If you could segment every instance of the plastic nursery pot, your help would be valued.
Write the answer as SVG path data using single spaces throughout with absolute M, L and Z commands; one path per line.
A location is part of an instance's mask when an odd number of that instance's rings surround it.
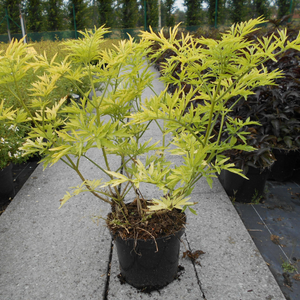
M 300 155 L 300 151 L 288 151 L 277 149 L 273 149 L 272 151 L 276 159 L 274 163 L 271 168 L 271 171 L 268 179 L 282 182 L 287 180 L 292 177 L 295 169 L 297 169 L 297 163 Z
M 158 289 L 163 287 L 172 282 L 177 276 L 180 247 L 180 238 L 186 230 L 183 228 L 174 234 L 162 238 L 145 240 L 139 239 L 123 239 L 118 236 L 114 237 L 114 241 L 117 251 L 121 275 L 125 281 L 136 288 L 142 289 L 145 288 L 153 288 Z
M 270 171 L 269 169 L 265 169 L 262 171 L 258 168 L 249 167 L 248 172 L 246 175 L 250 180 L 245 179 L 238 175 L 222 169 L 219 179 L 228 196 L 233 198 L 237 202 L 250 203 L 255 201 L 262 197 L 267 179 Z
M 8 166 L 0 170 L 0 201 L 3 202 L 7 201 L 8 199 L 14 195 L 14 186 L 12 170 L 13 166 L 14 165 L 10 164 Z

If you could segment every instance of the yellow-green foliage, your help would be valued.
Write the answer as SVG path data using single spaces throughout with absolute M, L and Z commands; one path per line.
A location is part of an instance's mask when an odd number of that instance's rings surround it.
M 55 55 L 55 61 L 58 63 L 62 62 L 66 57 L 68 53 L 60 41 L 55 41 L 45 40 L 47 41 L 33 42 L 28 44 L 28 53 L 34 56 L 43 55 L 45 54 L 49 62 Z M 52 91 L 52 97 L 53 103 L 66 95 L 71 92 L 75 93 L 79 92 L 71 86 L 67 80 L 61 79 L 57 84 L 56 89 Z M 19 83 L 20 89 L 26 94 L 28 90 L 28 86 L 32 82 L 37 80 L 37 76 L 42 76 L 45 71 L 41 69 L 36 72 L 31 71 L 27 73 L 26 78 L 23 78 Z M 7 89 L 0 89 L 0 97 L 5 100 L 5 106 L 8 107 L 13 106 L 20 109 L 20 104 L 15 98 L 12 94 L 7 92 Z M 99 50 L 104 49 L 110 49 L 114 47 L 118 42 L 117 40 L 105 39 L 99 48 Z M 10 43 L 0 43 L 0 52 L 5 52 L 10 47 Z M 25 103 L 26 102 L 27 94 L 24 98 Z
M 57 61 L 59 62 L 63 60 L 68 53 L 67 52 L 63 47 L 61 42 L 59 41 L 55 41 L 45 40 L 47 41 L 33 42 L 29 42 L 30 46 L 34 48 L 38 55 L 42 55 L 45 51 L 46 52 L 48 59 L 52 59 L 55 54 L 57 54 Z M 101 49 L 111 49 L 120 41 L 113 39 L 105 39 L 100 48 Z M 2 43 L 4 42 L 0 43 L 0 51 L 6 51 L 9 45 L 8 43 Z
M 150 211 L 189 207 L 194 202 L 188 202 L 188 198 L 199 178 L 205 177 L 209 185 L 212 186 L 212 178 L 223 169 L 242 175 L 222 154 L 225 150 L 234 148 L 246 151 L 253 151 L 251 146 L 237 144 L 237 138 L 246 142 L 243 127 L 255 123 L 250 121 L 235 120 L 228 117 L 227 102 L 234 96 L 247 97 L 256 86 L 274 84 L 274 79 L 283 75 L 278 71 L 268 72 L 261 64 L 270 58 L 275 60 L 277 55 L 290 48 L 300 49 L 300 38 L 288 43 L 284 30 L 271 44 L 272 36 L 255 43 L 246 39 L 246 35 L 254 31 L 263 22 L 261 18 L 232 26 L 219 41 L 203 38 L 197 39 L 187 35 L 180 40 L 176 39 L 178 27 L 170 31 L 170 38 L 166 39 L 162 32 L 158 35 L 152 32 L 144 32 L 140 42 L 136 43 L 131 39 L 119 43 L 116 48 L 101 50 L 104 41 L 103 36 L 108 30 L 102 27 L 94 31 L 82 32 L 83 39 L 65 41 L 62 45 L 68 54 L 63 61 L 57 62 L 54 58 L 50 61 L 44 56 L 34 56 L 26 53 L 26 47 L 20 43 L 14 43 L 10 51 L 0 58 L 0 85 L 8 91 L 22 106 L 24 110 L 0 109 L 0 119 L 12 124 L 23 122 L 29 118 L 34 125 L 25 144 L 21 149 L 29 153 L 39 153 L 44 156 L 43 161 L 45 166 L 53 164 L 61 160 L 76 172 L 82 180 L 82 184 L 74 188 L 73 193 L 67 193 L 63 199 L 62 205 L 73 196 L 85 191 L 89 191 L 99 198 L 110 204 L 114 201 L 126 210 L 123 200 L 128 190 L 133 188 L 139 196 L 138 190 L 143 182 L 155 185 L 161 190 L 162 199 L 154 199 L 154 206 L 150 206 Z M 166 89 L 158 95 L 153 91 L 153 97 L 142 102 L 141 96 L 146 87 L 151 88 L 153 77 L 145 58 L 150 52 L 150 46 L 155 42 L 161 45 L 160 50 L 152 55 L 152 59 L 161 56 L 165 50 L 172 49 L 177 55 L 167 60 L 163 68 L 161 80 L 166 84 Z M 80 162 L 83 158 L 91 160 L 87 151 L 92 148 L 97 148 L 104 161 L 102 166 L 93 161 L 96 167 L 111 179 L 105 182 L 102 178 L 86 179 L 80 168 Z M 66 99 L 62 98 L 53 105 L 53 94 L 58 83 L 63 80 L 71 83 L 66 92 L 73 88 L 77 89 L 82 98 L 78 103 L 74 101 L 68 106 L 64 106 Z M 156 123 L 164 135 L 171 135 L 171 143 L 158 147 L 158 141 L 148 141 L 141 144 L 141 138 L 150 123 Z M 35 82 L 26 86 L 26 94 L 19 84 L 23 80 L 32 80 L 31 73 L 35 70 L 43 70 L 43 76 L 39 76 Z M 108 155 L 118 156 L 122 164 L 122 173 L 120 168 L 113 170 L 109 164 Z M 167 154 L 182 156 L 182 164 L 173 165 Z M 171 95 L 167 92 L 169 84 L 175 84 L 180 87 Z M 182 70 L 174 77 L 173 72 L 179 64 Z M 203 102 L 195 108 L 192 103 L 198 99 Z M 94 92 L 100 84 L 102 93 L 98 95 Z M 184 92 L 186 83 L 192 87 L 190 91 Z M 229 137 L 225 140 L 221 139 L 224 130 Z M 87 89 L 82 89 L 82 82 L 88 82 Z M 35 108 L 36 114 L 32 114 L 30 108 Z M 131 121 L 127 122 L 129 113 Z M 90 64 L 96 60 L 98 64 Z M 88 98 L 92 90 L 93 96 Z M 143 155 L 146 159 L 138 159 Z M 118 188 L 122 183 L 122 191 Z
M 63 61 L 65 57 L 66 57 L 68 53 L 60 41 L 52 41 L 46 40 L 48 41 L 44 41 L 36 42 L 32 43 L 32 47 L 36 50 L 37 54 L 42 55 L 45 51 L 46 53 L 48 58 L 52 60 L 53 56 L 57 54 L 56 58 L 58 62 Z M 112 46 L 116 44 L 120 41 L 109 39 L 105 39 L 102 44 L 101 43 L 100 49 L 111 49 L 115 46 Z

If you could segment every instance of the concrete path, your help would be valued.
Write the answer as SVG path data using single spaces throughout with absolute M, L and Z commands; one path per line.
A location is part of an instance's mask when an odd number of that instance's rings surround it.
M 105 217 L 110 209 L 91 195 L 83 194 L 70 200 L 63 208 L 59 209 L 59 199 L 63 197 L 67 187 L 78 185 L 81 181 L 61 162 L 43 171 L 41 165 L 37 168 L 7 209 L 0 218 L 0 300 L 54 300 L 58 299 L 71 300 L 83 299 L 124 300 L 130 299 L 199 300 L 281 300 L 285 299 L 280 289 L 223 189 L 217 180 L 211 190 L 205 181 L 199 183 L 192 194 L 193 200 L 199 202 L 196 208 L 198 215 L 188 214 L 188 224 L 181 246 L 180 265 L 185 268 L 180 278 L 158 292 L 154 292 L 150 295 L 139 292 L 127 284 L 122 285 L 116 277 L 119 273 L 117 259 L 110 236 L 100 216 Z M 201 250 L 205 252 L 200 259 L 201 266 L 181 257 L 185 250 Z M 87 161 L 83 164 L 87 178 L 99 177 L 98 170 Z M 156 194 L 153 188 L 145 185 L 144 197 L 150 197 Z M 155 137 L 158 132 L 154 126 L 147 133 L 148 137 Z M 154 87 L 158 92 L 163 89 L 162 84 L 156 79 Z M 150 96 L 151 92 L 147 90 L 144 97 Z M 116 160 L 112 160 L 117 165 L 121 163 Z M 96 153 L 90 153 L 96 157 Z

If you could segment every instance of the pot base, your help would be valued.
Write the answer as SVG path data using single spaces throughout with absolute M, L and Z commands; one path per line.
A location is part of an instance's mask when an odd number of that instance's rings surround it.
M 15 193 L 14 190 L 14 185 L 12 169 L 13 165 L 11 164 L 10 164 L 5 168 L 0 170 L 0 204 L 3 204 L 9 201 L 9 199 L 13 197 Z
M 233 198 L 237 202 L 249 203 L 257 201 L 261 198 L 264 192 L 265 185 L 270 171 L 266 169 L 261 172 L 260 169 L 256 168 L 249 167 L 249 172 L 245 175 L 250 179 L 247 180 L 240 176 L 236 174 L 230 172 L 226 170 L 222 170 L 219 179 L 228 196 Z
M 299 151 L 282 151 L 278 149 L 273 149 L 273 152 L 275 156 L 276 160 L 271 168 L 271 171 L 268 179 L 281 182 L 285 182 L 286 181 L 292 177 L 295 170 L 299 167 L 297 163 L 299 164 L 299 155 L 300 155 Z
M 174 234 L 156 239 L 140 240 L 128 239 L 124 240 L 118 236 L 114 240 L 117 250 L 122 280 L 139 289 L 159 289 L 169 284 L 177 277 L 180 246 L 180 238 L 184 232 L 184 228 Z

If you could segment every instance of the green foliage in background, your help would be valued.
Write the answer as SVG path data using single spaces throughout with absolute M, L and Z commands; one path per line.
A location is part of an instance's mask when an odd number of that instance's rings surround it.
M 294 4 L 292 7 L 291 5 L 291 1 L 293 0 L 276 0 L 276 5 L 277 3 L 278 9 L 277 18 L 279 19 L 286 15 L 288 15 L 293 11 L 294 7 L 295 7 L 295 3 Z M 297 2 L 295 0 L 293 2 Z M 291 8 L 291 12 L 290 10 Z
M 166 11 L 165 12 L 166 18 L 166 22 L 165 26 L 169 27 L 173 27 L 175 25 L 174 8 L 175 0 L 165 0 L 165 3 L 164 3 Z
M 113 27 L 115 23 L 115 13 L 113 7 L 114 1 L 112 0 L 97 0 L 98 7 L 99 25 L 102 26 L 104 25 L 108 27 Z
M 147 25 L 153 28 L 158 27 L 158 0 L 119 0 L 115 1 L 111 0 L 96 0 L 92 1 L 80 0 L 69 0 L 65 1 L 59 0 L 29 0 L 21 2 L 25 15 L 25 21 L 28 33 L 49 31 L 45 36 L 54 39 L 53 31 L 66 31 L 75 29 L 73 16 L 73 3 L 75 7 L 76 23 L 77 29 L 82 30 L 86 28 L 92 29 L 94 26 L 105 25 L 111 28 L 144 28 L 145 16 L 144 2 L 147 7 Z M 175 0 L 161 0 L 161 24 L 168 27 L 172 26 L 176 23 L 183 22 L 183 26 L 197 26 L 202 25 L 215 26 L 215 18 L 217 15 L 217 27 L 230 26 L 231 22 L 238 22 L 261 16 L 267 18 L 271 17 L 274 19 L 277 13 L 279 18 L 299 8 L 298 0 L 278 0 L 274 1 L 264 0 L 184 0 L 183 2 L 185 12 L 176 8 Z M 9 22 L 13 35 L 15 33 L 21 34 L 18 4 L 21 0 L 0 0 L 0 33 L 7 35 L 7 22 L 5 16 L 5 8 L 8 8 L 8 13 L 12 19 Z M 75 34 L 72 35 L 65 32 L 60 35 L 63 38 L 70 37 L 74 38 Z M 297 14 L 295 14 L 295 20 L 297 23 Z
M 120 3 L 122 5 L 121 10 L 121 16 L 122 28 L 134 28 L 138 25 L 137 24 L 139 17 L 138 4 L 136 0 L 121 0 Z
M 74 14 L 73 7 L 75 11 L 75 16 L 76 26 L 77 30 L 84 30 L 88 25 L 87 9 L 88 3 L 84 0 L 71 0 L 73 1 L 68 1 L 68 6 L 69 28 L 70 30 L 74 30 Z
M 48 0 L 46 3 L 47 17 L 46 30 L 49 31 L 55 31 L 62 30 L 63 28 L 63 16 L 64 18 L 63 11 L 63 1 L 61 0 Z
M 158 1 L 156 0 L 150 0 L 146 1 L 146 8 L 147 24 L 148 28 L 149 26 L 154 27 L 158 27 Z M 143 4 L 144 6 L 144 3 Z
M 20 27 L 20 14 L 19 5 L 20 5 L 22 1 L 20 0 L 3 0 L 0 2 L 1 14 L 2 12 L 2 17 L 5 17 L 5 9 L 7 9 L 7 12 L 10 17 L 14 22 L 10 21 L 9 20 L 10 25 L 10 29 L 11 33 L 14 33 L 21 32 Z M 2 31 L 3 29 L 6 34 L 7 32 L 7 23 L 5 19 L 1 25 Z
M 43 21 L 43 11 L 44 3 L 40 0 L 28 0 L 26 3 L 25 17 L 26 19 L 26 26 L 27 32 L 39 32 L 43 30 L 45 25 Z
M 201 8 L 202 0 L 184 0 L 184 4 L 186 7 L 186 26 L 191 26 L 200 25 L 201 23 L 201 13 L 202 9 Z
M 270 9 L 270 5 L 269 1 L 265 0 L 254 0 L 253 4 L 254 4 L 255 17 L 259 17 L 262 16 L 266 19 L 268 19 L 270 17 L 271 13 Z
M 231 18 L 230 18 L 233 23 L 237 23 L 243 21 L 245 18 L 246 11 L 245 10 L 245 0 L 231 0 L 229 1 L 231 10 L 230 9 L 230 14 Z

